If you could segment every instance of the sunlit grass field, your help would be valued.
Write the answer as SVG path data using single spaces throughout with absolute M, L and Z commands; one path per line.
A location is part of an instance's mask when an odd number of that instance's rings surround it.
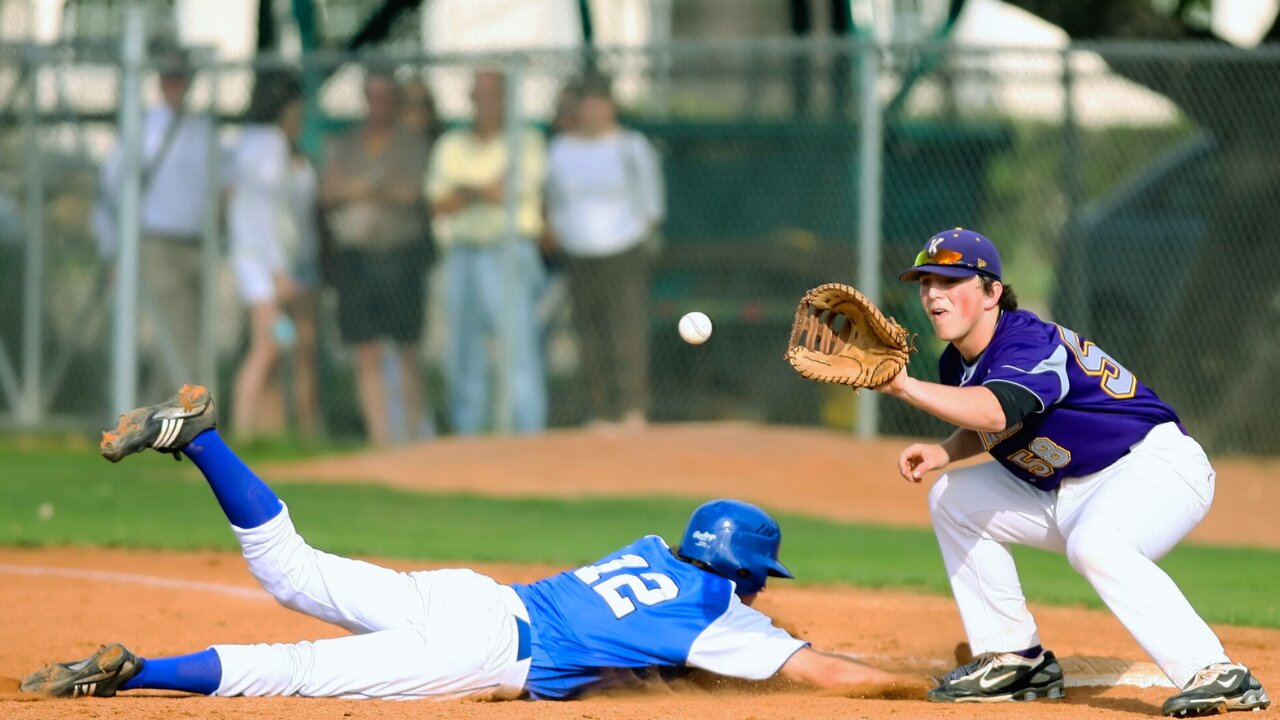
M 275 489 L 289 505 L 297 527 L 313 546 L 335 553 L 454 563 L 481 561 L 537 562 L 566 567 L 589 562 L 645 534 L 659 534 L 676 545 L 695 499 L 651 497 L 597 499 L 497 498 L 463 494 L 421 494 L 368 486 L 290 482 Z M 94 446 L 83 440 L 0 440 L 0 546 L 64 545 L 182 549 L 236 549 L 235 541 L 211 492 L 193 465 L 150 452 L 114 466 L 99 457 Z M 791 514 L 777 514 L 784 531 L 782 559 L 797 574 L 797 582 L 903 588 L 944 595 L 950 592 L 931 530 L 836 522 Z M 1161 562 L 1208 621 L 1280 628 L 1280 551 L 1183 545 Z M 1028 599 L 1044 603 L 1102 607 L 1096 593 L 1057 555 L 1019 547 L 1015 550 Z M 245 455 L 250 464 L 310 453 L 310 448 L 272 445 L 253 448 Z

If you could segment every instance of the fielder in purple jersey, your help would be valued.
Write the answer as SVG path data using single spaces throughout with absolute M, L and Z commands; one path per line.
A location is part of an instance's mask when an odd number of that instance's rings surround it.
M 1078 333 L 1019 309 L 1015 293 L 1003 282 L 1000 255 L 988 237 L 957 227 L 933 235 L 899 280 L 918 283 L 920 300 L 938 337 L 949 343 L 939 360 L 941 384 L 917 380 L 904 371 L 879 389 L 958 427 L 944 442 L 911 444 L 899 456 L 899 472 L 908 480 L 920 483 L 925 473 L 986 451 L 994 461 L 948 471 L 937 479 L 928 495 L 933 524 L 974 658 L 946 675 L 928 697 L 937 702 L 985 702 L 1063 697 L 1064 677 L 1053 653 L 1044 649 L 1026 604 L 1008 543 L 1024 544 L 1064 554 L 1180 690 L 1163 704 L 1164 714 L 1183 717 L 1268 707 L 1268 695 L 1246 666 L 1231 662 L 1219 640 L 1156 562 L 1202 520 L 1212 503 L 1215 474 L 1203 450 L 1182 426 L 1176 413 L 1119 361 Z
M 1098 347 L 1069 329 L 1043 321 L 1027 310 L 1010 310 L 999 314 L 991 344 L 972 362 L 967 362 L 955 345 L 948 345 L 939 361 L 941 383 L 957 387 L 986 387 L 1000 394 L 1011 394 L 1026 406 L 1034 401 L 1033 412 L 997 432 L 978 432 L 984 448 L 1012 474 L 1044 491 L 1057 490 L 1064 477 L 1078 477 L 1102 470 L 1126 454 L 1154 428 L 1167 423 L 1180 423 L 1176 413 L 1133 375 Z
M 189 458 L 201 470 L 228 519 L 252 574 L 280 604 L 347 629 L 351 636 L 288 644 L 216 645 L 186 656 L 141 658 L 120 644 L 105 645 L 86 660 L 50 664 L 21 681 L 21 690 L 64 697 L 107 696 L 132 689 L 165 689 L 220 696 L 292 696 L 403 699 L 568 699 L 615 686 L 668 677 L 696 668 L 753 681 L 777 676 L 813 686 L 880 695 L 908 695 L 924 691 L 924 679 L 884 671 L 844 656 L 820 652 L 778 627 L 751 605 L 771 577 L 793 577 L 778 558 L 782 530 L 769 514 L 748 502 L 726 499 L 707 502 L 693 512 L 679 546 L 672 549 L 659 536 L 646 536 L 588 565 L 529 584 L 505 585 L 465 568 L 404 573 L 314 550 L 296 531 L 286 505 L 226 445 L 215 428 L 215 408 L 205 387 L 185 386 L 168 402 L 127 412 L 102 438 L 102 454 L 113 462 L 148 448 Z

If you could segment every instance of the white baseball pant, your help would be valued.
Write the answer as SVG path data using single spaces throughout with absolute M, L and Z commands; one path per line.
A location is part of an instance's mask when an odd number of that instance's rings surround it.
M 938 479 L 929 494 L 930 513 L 958 608 L 974 653 L 1020 650 L 1041 644 L 1037 627 L 1026 603 L 1008 542 L 1066 554 L 1070 564 L 1090 582 L 1104 602 L 1177 687 L 1182 687 L 1201 667 L 1228 660 L 1220 641 L 1194 610 L 1174 582 L 1156 563 L 1202 520 L 1212 503 L 1216 475 L 1200 445 L 1171 422 L 1156 427 L 1111 467 L 1089 475 L 1065 480 L 1057 491 L 1044 492 L 1019 479 L 995 461 L 949 471 Z
M 215 696 L 293 695 L 318 697 L 410 699 L 509 698 L 520 696 L 529 668 L 527 633 L 528 612 L 512 588 L 469 570 L 441 570 L 404 573 L 314 550 L 298 535 L 285 507 L 279 515 L 256 529 L 234 528 L 253 576 L 283 605 L 345 628 L 355 635 L 293 644 L 214 645 L 222 666 L 222 679 Z

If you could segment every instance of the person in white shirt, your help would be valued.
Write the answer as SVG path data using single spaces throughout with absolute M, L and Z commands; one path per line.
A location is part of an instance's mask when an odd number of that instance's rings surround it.
M 238 436 L 250 437 L 266 429 L 262 399 L 278 392 L 278 384 L 270 382 L 282 343 L 291 343 L 295 362 L 293 397 L 298 431 L 305 436 L 313 435 L 316 427 L 315 312 L 319 276 L 317 214 L 317 180 L 315 170 L 298 145 L 302 119 L 301 85 L 295 75 L 283 70 L 259 71 L 234 156 L 227 214 L 232 269 L 241 297 L 249 307 L 249 347 L 234 381 L 233 427 Z
M 582 346 L 592 422 L 621 422 L 628 426 L 643 425 L 647 420 L 649 397 L 649 347 L 648 318 L 650 267 L 657 229 L 665 214 L 664 191 L 658 155 L 644 135 L 620 126 L 607 78 L 592 75 L 579 82 L 576 121 L 569 132 L 559 134 L 549 146 L 547 204 L 554 240 L 566 257 L 574 317 Z M 602 307 L 613 308 L 609 313 L 599 312 Z
M 217 151 L 216 125 L 208 114 L 193 112 L 184 106 L 193 71 L 182 48 L 164 46 L 154 53 L 159 71 L 159 87 L 163 102 L 147 110 L 143 121 L 140 226 L 141 242 L 140 265 L 143 336 L 150 338 L 151 370 L 143 376 L 143 389 L 161 393 L 178 377 L 199 377 L 200 295 L 202 284 L 214 277 L 201 266 L 201 237 L 210 206 L 211 159 Z M 122 182 L 121 147 L 111 149 L 100 171 L 99 192 L 92 220 L 101 255 L 110 263 L 114 263 L 119 244 L 116 236 L 120 186 Z M 159 334 L 169 337 L 177 351 L 176 357 L 161 355 Z

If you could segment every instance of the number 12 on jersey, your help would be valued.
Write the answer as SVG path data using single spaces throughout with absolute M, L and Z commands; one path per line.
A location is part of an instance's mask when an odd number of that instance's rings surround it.
M 615 616 L 620 619 L 637 610 L 634 601 L 621 593 L 624 588 L 628 589 L 635 602 L 650 606 L 678 597 L 679 589 L 673 580 L 665 574 L 653 572 L 643 573 L 621 573 L 602 580 L 602 576 L 626 569 L 648 568 L 649 564 L 644 558 L 633 554 L 625 554 L 616 559 L 599 565 L 585 566 L 574 571 L 575 576 L 603 598 Z

